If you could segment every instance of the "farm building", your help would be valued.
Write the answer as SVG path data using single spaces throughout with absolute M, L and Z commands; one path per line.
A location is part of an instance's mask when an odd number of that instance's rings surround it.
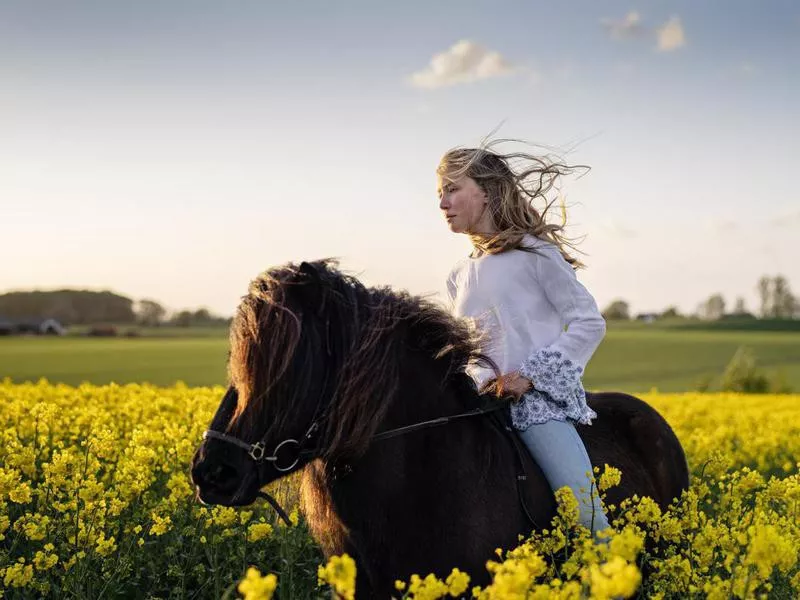
M 657 313 L 641 313 L 636 316 L 636 320 L 641 321 L 647 323 L 652 323 L 658 320 L 659 316 Z
M 65 335 L 66 329 L 62 323 L 56 319 L 48 318 L 11 319 L 0 317 L 0 335 Z

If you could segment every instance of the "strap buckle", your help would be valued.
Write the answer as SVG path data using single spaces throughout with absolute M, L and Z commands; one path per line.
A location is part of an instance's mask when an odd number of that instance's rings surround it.
M 252 444 L 248 452 L 249 455 L 257 462 L 261 462 L 263 459 L 265 451 L 265 445 L 260 440 L 259 442 Z

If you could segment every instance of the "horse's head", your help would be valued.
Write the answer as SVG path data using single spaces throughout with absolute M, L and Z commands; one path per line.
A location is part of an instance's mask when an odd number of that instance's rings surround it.
M 334 388 L 336 372 L 353 337 L 352 327 L 357 324 L 357 314 L 343 319 L 341 312 L 354 288 L 353 283 L 330 267 L 331 260 L 311 263 L 291 264 L 267 271 L 251 282 L 248 293 L 240 303 L 230 329 L 229 379 L 231 383 L 193 459 L 191 475 L 201 501 L 214 504 L 241 505 L 251 504 L 262 486 L 301 467 L 312 459 L 319 444 L 322 422 Z M 348 310 L 358 310 L 354 302 Z
M 469 328 L 433 302 L 387 288 L 366 288 L 356 279 L 337 270 L 335 261 L 325 260 L 273 268 L 251 282 L 248 295 L 242 299 L 231 326 L 229 366 L 230 387 L 194 457 L 191 474 L 202 502 L 242 506 L 253 502 L 262 486 L 300 468 L 317 456 L 331 466 L 342 460 L 350 461 L 364 453 L 403 384 L 414 378 L 415 384 L 427 386 L 424 393 L 413 394 L 400 405 L 414 415 L 414 404 L 425 405 L 427 412 L 438 410 L 436 400 L 452 374 L 462 372 L 469 359 L 481 358 Z

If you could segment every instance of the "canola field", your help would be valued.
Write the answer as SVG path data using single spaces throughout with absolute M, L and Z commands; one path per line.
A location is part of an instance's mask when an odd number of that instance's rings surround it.
M 196 502 L 189 478 L 189 461 L 222 396 L 223 387 L 128 385 L 54 385 L 46 382 L 15 384 L 8 379 L 0 383 L 0 594 L 4 598 L 196 598 L 300 599 L 329 597 L 354 598 L 355 563 L 346 555 L 324 562 L 296 508 L 296 478 L 274 483 L 272 489 L 291 512 L 291 526 L 281 524 L 266 503 L 240 509 L 204 506 Z M 559 516 L 547 531 L 520 540 L 520 546 L 485 557 L 493 582 L 484 588 L 473 587 L 467 573 L 414 574 L 409 580 L 396 582 L 396 598 L 439 598 L 787 598 L 800 597 L 800 395 L 652 394 L 640 396 L 664 414 L 686 449 L 692 475 L 691 489 L 665 514 L 648 498 L 637 498 L 622 506 L 609 507 L 614 526 L 607 544 L 591 544 L 588 533 L 576 525 L 577 505 L 568 490 L 559 491 Z M 610 467 L 598 474 L 600 494 L 626 476 Z

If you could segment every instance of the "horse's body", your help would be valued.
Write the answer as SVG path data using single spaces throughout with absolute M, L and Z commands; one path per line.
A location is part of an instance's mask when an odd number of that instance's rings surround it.
M 463 420 L 375 443 L 345 476 L 331 480 L 325 476 L 322 463 L 313 463 L 304 470 L 302 488 L 303 509 L 316 540 L 320 543 L 326 556 L 348 553 L 358 561 L 357 586 L 360 598 L 389 598 L 395 578 L 406 580 L 414 573 L 424 576 L 430 571 L 444 578 L 454 566 L 469 573 L 476 585 L 489 581 L 485 564 L 497 548 L 511 549 L 518 544 L 518 535 L 550 526 L 556 507 L 553 495 L 540 467 L 523 452 L 526 479 L 523 486 L 525 502 L 536 525 L 531 524 L 518 497 L 516 455 L 505 433 L 492 425 L 486 416 Z M 588 394 L 589 405 L 599 414 L 592 426 L 577 426 L 594 466 L 612 465 L 623 470 L 622 484 L 608 491 L 607 501 L 615 505 L 630 495 L 650 496 L 665 508 L 689 483 L 680 444 L 658 414 L 649 405 L 627 394 Z M 397 414 L 387 417 L 387 427 L 434 417 L 401 409 L 398 402 Z M 465 407 L 456 389 L 442 394 L 442 414 L 452 414 Z M 413 384 L 403 390 L 415 393 Z
M 458 325 L 439 309 L 388 294 L 395 303 L 392 314 L 375 317 L 388 295 L 383 291 L 376 309 L 375 290 L 366 291 L 320 262 L 282 274 L 284 290 L 304 272 L 317 287 L 280 296 L 280 310 L 296 315 L 299 325 L 289 349 L 267 353 L 268 334 L 277 335 L 282 314 L 267 316 L 257 311 L 268 311 L 253 298 L 254 312 L 237 316 L 232 337 L 232 384 L 247 391 L 249 399 L 239 399 L 233 420 L 233 400 L 224 401 L 210 427 L 252 441 L 262 437 L 272 447 L 287 437 L 298 439 L 318 415 L 319 402 L 328 403 L 322 432 L 316 440 L 319 458 L 303 462 L 302 507 L 314 536 L 326 555 L 349 553 L 357 562 L 357 594 L 359 598 L 390 598 L 396 578 L 406 580 L 413 574 L 446 576 L 454 566 L 469 573 L 476 585 L 489 581 L 485 565 L 496 549 L 516 547 L 519 536 L 550 525 L 556 507 L 552 492 L 536 462 L 524 451 L 524 499 L 534 523 L 530 522 L 517 493 L 517 455 L 508 435 L 487 416 L 472 417 L 378 441 L 371 441 L 375 433 L 473 409 L 483 400 L 462 368 L 466 360 L 478 356 Z M 609 491 L 607 501 L 616 505 L 624 496 L 650 496 L 664 508 L 688 486 L 688 472 L 682 448 L 667 423 L 653 408 L 629 394 L 607 393 L 586 395 L 598 417 L 591 426 L 577 426 L 594 466 L 609 464 L 623 471 L 621 484 Z M 250 504 L 261 486 L 282 475 L 261 464 L 254 468 L 246 452 L 219 440 L 207 440 L 196 454 L 192 473 L 202 500 L 225 504 Z M 274 361 L 285 357 L 285 370 L 275 378 L 259 379 L 259 361 Z M 275 399 L 257 403 L 269 388 Z

